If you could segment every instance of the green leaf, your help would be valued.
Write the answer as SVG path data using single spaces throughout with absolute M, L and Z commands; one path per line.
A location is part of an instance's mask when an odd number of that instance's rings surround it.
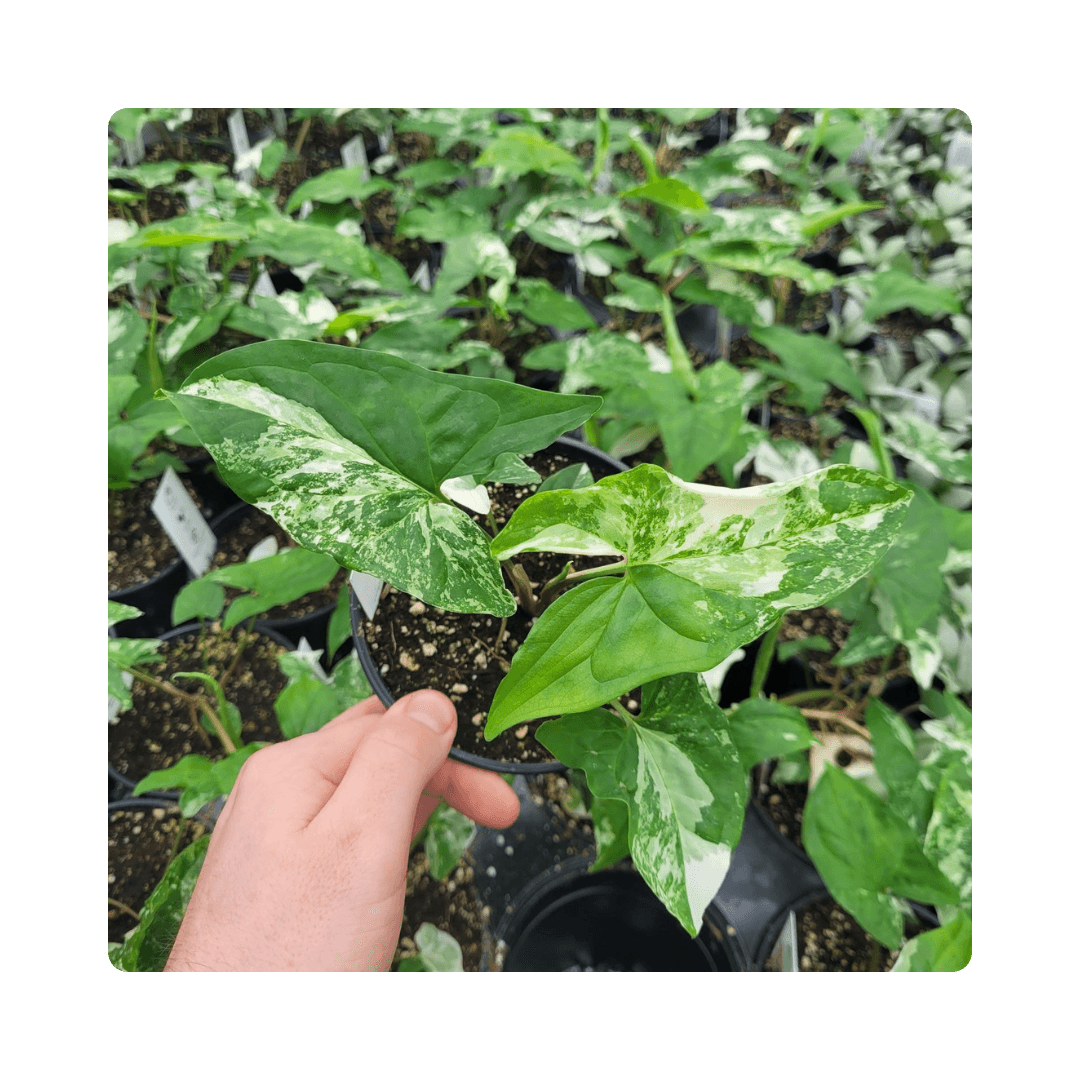
M 690 276 L 674 289 L 672 295 L 679 299 L 693 303 L 706 304 L 716 307 L 722 316 L 734 324 L 743 325 L 752 325 L 758 322 L 758 317 L 753 304 L 745 297 L 711 288 L 699 277 Z
M 585 770 L 590 790 L 600 799 L 620 800 L 628 806 L 630 850 L 636 867 L 654 892 L 691 935 L 698 934 L 705 909 L 720 887 L 741 832 L 746 795 L 746 778 L 723 712 L 711 701 L 697 675 L 678 675 L 643 687 L 641 715 L 629 723 L 602 709 L 545 722 L 537 732 L 537 739 L 567 765 Z
M 290 214 L 306 201 L 334 204 L 349 200 L 362 201 L 379 191 L 394 189 L 389 181 L 379 178 L 365 180 L 357 167 L 329 169 L 302 182 L 291 194 L 284 209 L 286 214 Z
M 263 180 L 268 181 L 272 179 L 288 153 L 288 145 L 281 139 L 272 139 L 262 150 L 258 166 L 258 173 Z
M 508 310 L 522 313 L 535 323 L 569 331 L 595 327 L 596 323 L 593 317 L 576 298 L 559 292 L 544 279 L 519 278 L 515 283 L 515 290 L 509 297 L 506 304 Z
M 575 489 L 586 487 L 594 483 L 594 479 L 589 466 L 585 463 L 579 463 L 559 470 L 552 474 L 539 485 L 537 492 L 552 490 Z
M 489 233 L 491 228 L 490 214 L 478 213 L 442 204 L 431 208 L 417 207 L 409 210 L 400 217 L 397 227 L 398 234 L 408 238 L 421 238 L 431 243 L 446 242 L 475 233 Z
M 255 595 L 237 598 L 230 606 L 223 623 L 225 630 L 246 619 L 295 600 L 325 587 L 339 570 L 338 563 L 330 556 L 295 546 L 256 561 L 233 564 L 208 572 L 201 580 L 248 591 Z M 178 596 L 190 589 L 190 584 Z
M 934 315 L 944 312 L 958 314 L 962 309 L 955 290 L 932 285 L 918 280 L 902 270 L 891 269 L 874 275 L 869 284 L 869 296 L 862 313 L 863 320 L 871 324 L 889 313 L 910 307 L 926 315 Z
M 341 587 L 338 594 L 335 608 L 329 620 L 327 631 L 327 656 L 328 660 L 334 657 L 343 643 L 351 637 L 349 586 L 346 584 Z
M 136 785 L 132 795 L 140 795 L 148 791 L 180 789 L 180 809 L 184 817 L 192 817 L 207 804 L 231 792 L 244 761 L 265 744 L 253 743 L 242 747 L 215 764 L 201 755 L 186 755 L 170 768 L 151 772 Z
M 780 661 L 784 662 L 805 651 L 819 651 L 831 653 L 836 649 L 833 643 L 828 639 L 820 635 L 813 635 L 809 637 L 780 643 L 777 647 L 777 656 Z
M 143 612 L 132 606 L 109 600 L 108 603 L 108 628 L 121 621 L 141 616 Z
M 341 273 L 352 279 L 377 285 L 381 279 L 373 257 L 359 236 L 344 236 L 329 226 L 270 215 L 257 219 L 255 235 L 248 244 L 249 254 L 270 256 L 289 266 L 301 265 L 310 262 L 318 262 L 327 269 Z
M 660 290 L 654 283 L 630 274 L 616 273 L 611 276 L 612 283 L 618 287 L 621 293 L 605 297 L 606 306 L 620 307 L 639 312 L 658 312 L 662 309 L 663 296 Z
M 848 217 L 864 212 L 881 208 L 884 204 L 877 202 L 848 202 L 821 212 L 809 215 L 804 219 L 800 229 L 804 237 L 810 239 Z
M 108 321 L 109 367 L 109 375 L 129 375 L 134 371 L 134 367 L 143 350 L 148 334 L 147 323 L 130 304 L 123 303 L 116 308 L 109 309 Z
M 184 849 L 172 860 L 163 877 L 141 909 L 139 924 L 120 947 L 113 960 L 114 965 L 122 971 L 162 971 L 166 964 L 203 863 L 210 839 L 206 834 Z
M 108 693 L 120 702 L 121 711 L 132 708 L 132 700 L 130 692 L 123 678 L 122 668 L 135 667 L 145 662 L 153 660 L 164 642 L 157 639 L 110 638 L 108 642 Z M 110 601 L 110 626 L 120 619 L 114 619 L 114 609 Z M 115 606 L 126 611 L 133 611 L 141 615 L 136 609 L 121 605 Z M 121 616 L 125 618 L 133 616 Z
M 188 351 L 213 337 L 236 306 L 232 301 L 222 301 L 197 315 L 176 318 L 165 329 L 158 340 L 157 347 L 161 360 L 170 364 Z
M 961 912 L 951 921 L 940 927 L 920 934 L 906 943 L 891 970 L 895 972 L 912 971 L 929 971 L 950 972 L 963 970 L 971 960 L 972 950 L 972 920 L 966 913 Z
M 686 483 L 652 465 L 642 465 L 581 490 L 540 492 L 521 505 L 490 547 L 499 559 L 534 550 L 628 559 L 623 576 L 586 579 L 558 598 L 538 619 L 496 692 L 485 731 L 488 738 L 529 719 L 592 708 L 646 682 L 677 672 L 709 670 L 769 627 L 784 610 L 820 605 L 864 575 L 897 535 L 910 494 L 879 476 L 846 466 L 835 466 L 793 481 L 738 490 Z
M 560 175 L 574 179 L 584 187 L 586 180 L 578 159 L 572 154 L 528 129 L 509 128 L 502 130 L 494 140 L 490 142 L 473 163 L 474 168 L 493 167 L 513 178 L 531 172 Z
M 226 481 L 238 495 L 272 516 L 300 545 L 333 556 L 342 567 L 370 573 L 431 604 L 455 611 L 511 615 L 516 608 L 481 528 L 440 494 L 441 483 L 455 477 L 488 475 L 501 453 L 531 454 L 588 418 L 600 404 L 599 399 L 552 394 L 505 382 L 430 372 L 390 355 L 319 343 L 281 341 L 252 344 L 205 362 L 171 397 L 216 461 Z
M 756 764 L 803 750 L 820 743 L 809 728 L 798 709 L 765 699 L 748 699 L 728 712 L 728 723 L 744 770 L 748 772 Z
M 713 115 L 716 110 L 708 107 L 704 108 L 667 108 L 654 110 L 667 119 L 672 125 L 680 127 L 692 122 L 706 119 Z
M 970 760 L 953 760 L 943 770 L 934 798 L 933 808 L 924 841 L 924 849 L 928 857 L 957 888 L 959 898 L 956 902 L 970 915 L 971 909 L 972 886 L 972 780 Z M 943 919 L 950 917 L 948 911 L 941 911 Z
M 203 577 L 190 582 L 179 591 L 174 599 L 172 610 L 172 622 L 175 627 L 192 619 L 216 619 L 223 609 L 226 597 L 223 587 L 211 579 Z
M 448 348 L 469 324 L 466 319 L 451 319 L 433 320 L 409 319 L 393 323 L 377 331 L 364 340 L 364 347 L 375 351 L 392 354 L 419 366 L 436 370 L 455 365 L 454 359 L 446 353 Z
M 317 676 L 308 665 L 297 670 L 290 667 L 297 662 L 296 654 L 285 653 L 279 659 L 279 664 L 290 680 L 275 700 L 274 707 L 283 736 L 288 739 L 316 731 L 350 707 L 371 696 L 372 692 L 355 653 L 350 653 L 333 669 L 328 682 Z
M 461 948 L 452 936 L 429 923 L 423 923 L 417 931 L 415 938 L 419 952 L 417 956 L 403 959 L 399 964 L 398 971 L 441 971 L 450 972 L 463 970 Z
M 938 426 L 912 414 L 891 417 L 889 432 L 883 437 L 888 446 L 934 475 L 954 484 L 972 484 L 972 452 L 955 449 L 955 444 L 964 441 L 967 436 L 957 433 L 948 433 Z
M 754 326 L 750 332 L 752 338 L 781 359 L 785 376 L 789 372 L 809 377 L 821 386 L 821 391 L 808 406 L 818 408 L 824 395 L 824 384 L 830 383 L 860 401 L 865 400 L 862 384 L 840 346 L 817 334 L 801 333 L 785 326 Z
M 591 808 L 591 813 L 597 850 L 596 858 L 590 868 L 590 872 L 594 872 L 616 863 L 630 855 L 629 828 L 629 809 L 627 803 L 618 799 L 601 799 L 593 797 Z
M 419 191 L 437 184 L 449 184 L 467 172 L 467 167 L 457 161 L 440 158 L 436 158 L 400 169 L 397 173 L 397 179 L 410 181 L 415 189 Z
M 709 205 L 699 193 L 685 183 L 673 177 L 665 177 L 631 188 L 620 193 L 620 198 L 643 198 L 667 208 L 675 210 L 709 211 Z
M 865 721 L 873 742 L 875 771 L 887 790 L 889 807 L 905 820 L 918 837 L 924 836 L 932 810 L 934 794 L 932 787 L 925 784 L 922 766 L 917 756 L 911 731 L 901 717 L 877 698 L 870 698 L 866 704 Z
M 873 936 L 891 950 L 899 947 L 903 931 L 902 898 L 929 903 L 955 903 L 959 896 L 955 887 L 927 857 L 912 829 L 866 786 L 829 763 L 823 775 L 811 791 L 805 804 L 802 835 L 805 848 L 833 897 Z
M 433 813 L 427 824 L 424 842 L 429 872 L 436 880 L 444 880 L 459 862 L 476 833 L 475 823 L 446 803 L 442 803 Z
M 250 226 L 236 222 L 231 222 L 192 214 L 152 224 L 143 228 L 126 243 L 136 247 L 158 246 L 165 247 L 174 247 L 219 241 L 234 242 L 247 239 L 251 233 Z

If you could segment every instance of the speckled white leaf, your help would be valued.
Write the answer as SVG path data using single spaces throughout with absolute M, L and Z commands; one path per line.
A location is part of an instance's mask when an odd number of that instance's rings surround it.
M 531 453 L 592 414 L 599 402 L 596 398 L 568 398 L 502 382 L 429 372 L 393 356 L 311 342 L 271 341 L 228 352 L 200 366 L 178 392 L 168 394 L 218 463 L 224 478 L 239 495 L 274 517 L 299 544 L 333 556 L 343 567 L 375 575 L 431 604 L 455 611 L 511 615 L 516 608 L 482 530 L 439 492 L 443 481 L 462 476 L 486 476 L 506 454 Z
M 698 933 L 705 908 L 719 890 L 741 832 L 746 794 L 745 775 L 724 713 L 711 701 L 696 675 L 678 675 L 644 687 L 641 716 L 628 724 L 605 710 L 567 716 L 544 724 L 537 733 L 540 741 L 566 764 L 585 770 L 591 792 L 599 799 L 622 800 L 629 808 L 629 843 L 635 866 L 659 898 L 690 934 Z
M 595 707 L 645 682 L 678 672 L 708 670 L 764 631 L 785 609 L 815 607 L 846 589 L 875 563 L 897 535 L 911 493 L 877 475 L 840 464 L 793 481 L 744 489 L 730 489 L 682 482 L 656 466 L 642 465 L 585 489 L 538 493 L 520 507 L 491 545 L 500 560 L 531 550 L 626 558 L 624 574 L 585 581 L 566 592 L 540 616 L 495 695 L 486 730 L 488 738 L 528 719 Z

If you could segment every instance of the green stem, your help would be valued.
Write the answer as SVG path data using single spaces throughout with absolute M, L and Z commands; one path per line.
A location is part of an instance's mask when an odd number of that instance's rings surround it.
M 750 700 L 760 697 L 764 683 L 772 662 L 782 619 L 778 619 L 764 637 L 756 658 L 749 695 Z
M 634 717 L 622 706 L 618 700 L 614 700 L 608 703 L 611 708 L 624 720 L 628 727 L 634 723 Z
M 628 563 L 626 559 L 622 559 L 617 562 L 590 569 L 572 573 L 562 574 L 545 585 L 539 597 L 539 604 L 540 610 L 544 610 L 553 600 L 556 595 L 564 589 L 588 579 L 622 573 L 626 570 Z
M 152 389 L 156 393 L 164 388 L 164 381 L 156 346 L 157 308 L 156 297 L 151 300 L 152 310 L 150 321 L 147 351 L 147 357 Z
M 837 696 L 837 692 L 830 689 L 812 689 L 804 691 L 797 692 L 779 699 L 777 703 L 787 705 L 796 706 L 818 700 L 833 698 Z
M 236 748 L 217 715 L 202 695 L 193 695 L 170 683 L 165 682 L 127 665 L 119 665 L 122 670 L 160 690 L 193 705 L 204 712 L 227 753 L 233 753 Z
M 822 110 L 822 118 L 816 127 L 806 150 L 802 164 L 802 168 L 804 172 L 808 169 L 811 159 L 821 144 L 823 140 L 824 133 L 828 126 L 830 111 L 828 108 Z
M 108 898 L 108 903 L 122 911 L 125 914 L 133 918 L 138 922 L 140 921 L 140 917 L 138 913 L 134 911 L 131 907 L 123 903 L 112 898 Z

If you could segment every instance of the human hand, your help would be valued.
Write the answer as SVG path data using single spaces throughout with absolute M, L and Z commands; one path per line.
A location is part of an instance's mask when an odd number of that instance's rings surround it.
M 165 970 L 227 970 L 369 971 L 388 970 L 401 929 L 409 846 L 441 800 L 488 828 L 506 828 L 518 817 L 519 800 L 501 777 L 446 758 L 456 729 L 456 710 L 447 697 L 430 689 L 406 695 L 386 711 L 374 696 L 345 711 L 318 731 L 258 750 L 243 766 L 212 835 L 205 861 Z

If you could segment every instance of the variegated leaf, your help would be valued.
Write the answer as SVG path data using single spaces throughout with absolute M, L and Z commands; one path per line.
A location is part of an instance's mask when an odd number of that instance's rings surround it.
M 628 723 L 603 709 L 559 718 L 541 726 L 537 738 L 561 760 L 586 772 L 591 793 L 601 800 L 621 801 L 628 806 L 630 851 L 637 869 L 669 910 L 692 936 L 699 931 L 704 911 L 722 883 L 741 832 L 746 798 L 746 776 L 726 719 L 695 675 L 679 675 L 650 684 L 643 689 L 641 716 Z
M 200 365 L 178 392 L 168 394 L 214 457 L 226 480 L 240 496 L 271 515 L 300 545 L 333 556 L 344 567 L 374 575 L 434 605 L 456 611 L 511 615 L 515 609 L 483 530 L 439 491 L 444 480 L 462 476 L 486 477 L 507 455 L 532 453 L 591 415 L 601 402 L 596 398 L 569 398 L 502 382 L 431 372 L 389 355 L 313 342 L 270 341 L 234 350 Z
M 529 719 L 596 707 L 643 683 L 679 672 L 708 670 L 764 631 L 784 610 L 817 606 L 847 588 L 872 566 L 896 537 L 911 493 L 877 475 L 840 464 L 793 481 L 738 490 L 684 482 L 655 466 L 642 465 L 584 489 L 538 493 L 520 507 L 491 545 L 499 559 L 534 550 L 626 559 L 613 567 L 613 576 L 599 576 L 574 586 L 543 613 L 514 659 L 494 698 L 486 729 L 487 738 Z

